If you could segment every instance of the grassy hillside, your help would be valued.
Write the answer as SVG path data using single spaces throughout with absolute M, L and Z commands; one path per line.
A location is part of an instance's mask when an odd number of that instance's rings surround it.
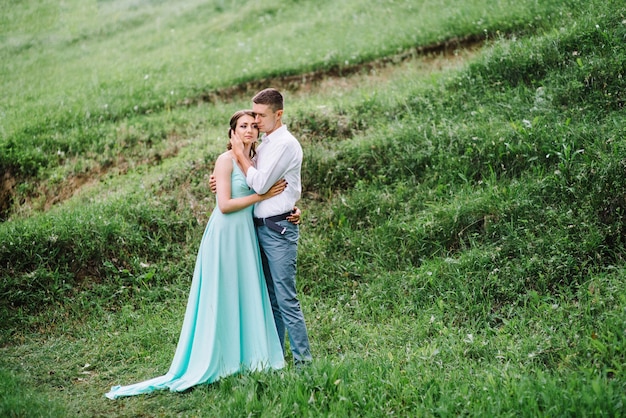
M 0 368 L 3 385 L 0 412 L 10 416 L 175 416 L 382 416 L 539 416 L 623 415 L 625 397 L 626 249 L 626 156 L 624 102 L 626 59 L 626 7 L 620 2 L 498 2 L 488 9 L 478 2 L 378 2 L 320 3 L 192 2 L 174 6 L 157 2 L 116 2 L 63 5 L 44 2 L 14 4 L 2 22 L 2 84 L 13 90 L 2 98 L 1 160 L 7 201 L 0 230 L 0 314 L 3 320 Z M 206 187 L 214 159 L 224 147 L 226 119 L 235 109 L 249 105 L 250 90 L 265 83 L 280 86 L 287 94 L 287 123 L 304 144 L 304 209 L 298 279 L 316 361 L 309 370 L 238 376 L 182 394 L 161 393 L 111 402 L 102 396 L 109 386 L 164 374 L 176 345 L 197 246 L 215 200 Z M 27 22 L 38 30 L 22 32 Z
M 82 185 L 85 176 L 94 177 L 127 163 L 150 164 L 178 149 L 172 142 L 188 134 L 189 128 L 200 123 L 215 126 L 224 120 L 207 117 L 190 122 L 180 108 L 200 102 L 233 100 L 232 86 L 248 82 L 262 87 L 264 79 L 321 71 L 344 72 L 361 63 L 410 51 L 414 48 L 454 40 L 480 39 L 499 32 L 524 33 L 548 25 L 557 15 L 560 2 L 549 2 L 540 6 L 531 1 L 500 0 L 487 10 L 480 1 L 378 2 L 355 0 L 348 2 L 303 2 L 187 1 L 170 4 L 149 1 L 67 2 L 45 1 L 15 3 L 3 14 L 0 35 L 0 87 L 4 93 L 0 99 L 0 170 L 4 172 L 0 218 L 47 208 L 46 203 L 77 183 Z M 243 98 L 254 92 L 245 90 Z

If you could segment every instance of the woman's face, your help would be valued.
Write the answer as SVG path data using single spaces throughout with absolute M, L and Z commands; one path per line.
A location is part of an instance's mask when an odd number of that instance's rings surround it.
M 244 144 L 254 143 L 258 140 L 259 134 L 259 130 L 254 118 L 248 115 L 244 115 L 238 119 L 236 124 L 235 131 L 242 140 Z

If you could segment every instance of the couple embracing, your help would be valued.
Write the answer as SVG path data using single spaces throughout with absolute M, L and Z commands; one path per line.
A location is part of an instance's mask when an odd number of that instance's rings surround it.
M 182 329 L 170 369 L 165 375 L 127 386 L 115 386 L 105 395 L 110 399 L 141 394 L 163 389 L 182 391 L 199 384 L 210 383 L 229 375 L 247 371 L 284 368 L 285 333 L 288 335 L 294 362 L 297 367 L 312 361 L 306 326 L 296 291 L 296 270 L 299 212 L 293 210 L 301 192 L 302 148 L 282 122 L 283 96 L 277 89 L 265 89 L 253 96 L 253 109 L 238 111 L 231 117 L 228 150 L 217 158 L 210 186 L 216 194 L 217 204 L 207 224 L 198 253 Z M 256 147 L 259 132 L 264 132 L 261 145 Z

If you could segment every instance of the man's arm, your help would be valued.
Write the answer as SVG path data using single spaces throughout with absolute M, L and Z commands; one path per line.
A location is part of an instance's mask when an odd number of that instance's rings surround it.
M 292 223 L 298 225 L 300 224 L 301 220 L 302 213 L 300 208 L 295 205 L 292 211 L 292 214 L 287 217 L 287 220 Z M 210 175 L 209 183 L 210 189 L 213 194 L 217 194 L 217 182 L 214 174 Z
M 248 185 L 258 193 L 263 193 L 277 180 L 286 176 L 290 170 L 290 167 L 294 165 L 297 158 L 297 152 L 299 148 L 292 147 L 290 143 L 282 142 L 284 143 L 272 145 L 271 152 L 264 151 L 262 166 L 252 167 L 248 170 L 246 178 Z

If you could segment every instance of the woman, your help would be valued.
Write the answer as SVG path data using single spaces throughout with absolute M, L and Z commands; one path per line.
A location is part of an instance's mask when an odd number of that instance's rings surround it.
M 228 145 L 228 151 L 220 155 L 216 161 L 214 174 L 217 182 L 217 204 L 207 224 L 198 254 L 182 329 L 172 364 L 167 374 L 142 382 L 127 386 L 114 386 L 105 396 L 112 399 L 146 393 L 161 389 L 183 391 L 198 384 L 214 382 L 222 377 L 244 371 L 284 368 L 283 353 L 275 326 L 262 268 L 258 243 L 255 233 L 252 214 L 254 204 L 281 193 L 287 186 L 284 180 L 279 181 L 264 195 L 255 194 L 247 185 L 245 178 Z M 237 112 L 231 117 L 229 135 L 234 131 L 244 141 L 246 154 L 253 158 L 259 133 L 252 111 L 243 110 Z

